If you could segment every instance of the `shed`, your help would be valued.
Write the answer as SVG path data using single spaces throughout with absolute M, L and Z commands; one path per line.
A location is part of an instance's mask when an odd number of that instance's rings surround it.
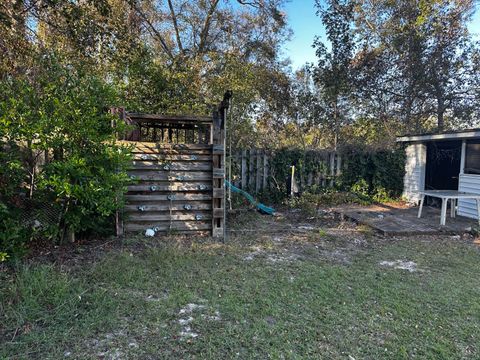
M 409 135 L 398 137 L 397 142 L 406 144 L 406 159 L 403 196 L 409 201 L 416 204 L 420 199 L 419 192 L 423 190 L 455 190 L 472 193 L 480 194 L 480 129 L 469 129 L 465 130 L 416 135 Z M 475 200 L 461 199 L 458 204 L 458 214 L 470 218 L 477 218 L 477 212 Z

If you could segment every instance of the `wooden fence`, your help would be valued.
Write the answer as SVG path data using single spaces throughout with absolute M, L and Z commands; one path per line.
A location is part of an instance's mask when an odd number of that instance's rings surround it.
M 288 180 L 283 174 L 291 174 L 291 164 L 279 174 L 279 172 L 272 163 L 276 155 L 276 152 L 260 149 L 251 149 L 234 152 L 227 160 L 227 173 L 233 184 L 237 187 L 253 193 L 257 193 L 265 189 L 282 188 L 281 183 L 285 184 Z M 299 172 L 297 167 L 295 175 L 295 180 L 301 192 L 309 187 L 316 185 L 320 187 L 333 187 L 338 176 L 340 175 L 342 163 L 340 154 L 333 151 L 311 151 L 314 157 L 319 166 L 316 166 L 316 170 Z

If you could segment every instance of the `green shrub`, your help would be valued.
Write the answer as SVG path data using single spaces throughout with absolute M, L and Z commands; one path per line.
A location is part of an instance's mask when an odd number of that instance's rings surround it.
M 27 230 L 21 223 L 18 218 L 10 211 L 8 209 L 6 205 L 0 202 L 0 262 L 19 257 L 25 253 L 25 247 L 28 240 Z
M 319 193 L 304 192 L 300 196 L 288 199 L 287 204 L 290 208 L 294 208 L 301 209 L 307 216 L 316 216 L 319 208 L 324 208 L 333 207 L 345 204 L 358 204 L 367 205 L 371 203 L 371 199 L 369 197 L 361 196 L 352 192 L 345 192 L 329 189 Z
M 344 191 L 351 191 L 360 196 L 382 202 L 392 200 L 400 197 L 403 189 L 403 181 L 405 161 L 405 154 L 403 149 L 373 151 L 354 149 L 345 149 L 342 153 L 342 160 L 343 162 L 342 173 L 337 186 Z
M 342 171 L 341 176 L 335 179 L 335 190 L 343 192 L 352 192 L 358 201 L 369 202 L 373 200 L 382 202 L 398 198 L 402 194 L 405 159 L 404 149 L 386 150 L 371 150 L 346 147 L 339 152 L 342 160 Z M 280 202 L 287 197 L 287 181 L 291 173 L 291 166 L 295 165 L 295 177 L 297 182 L 301 187 L 301 193 L 324 194 L 328 188 L 317 184 L 306 186 L 309 174 L 329 174 L 328 151 L 293 149 L 284 148 L 273 153 L 269 161 L 271 176 L 269 189 L 263 190 L 259 195 L 262 199 L 271 203 Z
M 21 208 L 22 199 L 35 200 L 35 204 L 44 204 L 61 215 L 55 223 L 42 223 L 36 235 L 60 241 L 66 229 L 83 233 L 104 231 L 105 226 L 112 223 L 111 217 L 123 203 L 123 193 L 129 180 L 126 171 L 129 159 L 129 150 L 115 145 L 116 131 L 123 131 L 121 123 L 116 130 L 111 127 L 113 116 L 106 110 L 117 102 L 117 96 L 113 88 L 102 80 L 79 69 L 62 64 L 55 56 L 46 56 L 38 61 L 38 71 L 34 77 L 20 76 L 8 78 L 0 82 L 0 163 L 0 201 L 4 204 L 3 225 L 6 233 L 1 240 L 0 253 L 13 254 L 22 237 L 13 210 Z M 41 218 L 42 206 L 34 211 L 34 217 Z M 38 160 L 45 157 L 47 162 Z

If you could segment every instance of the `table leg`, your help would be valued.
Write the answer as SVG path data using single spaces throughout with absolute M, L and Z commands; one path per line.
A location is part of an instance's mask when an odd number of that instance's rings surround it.
M 451 211 L 451 218 L 455 218 L 456 214 L 456 204 L 457 200 L 455 199 L 450 199 Z
M 479 223 L 480 226 L 480 199 L 477 198 L 476 200 L 477 210 L 477 215 Z
M 424 204 L 425 195 L 422 195 L 421 197 L 419 210 L 418 214 L 418 218 L 421 218 L 423 206 Z
M 446 214 L 448 198 L 442 198 L 441 216 L 440 221 L 440 225 L 444 226 L 446 223 Z

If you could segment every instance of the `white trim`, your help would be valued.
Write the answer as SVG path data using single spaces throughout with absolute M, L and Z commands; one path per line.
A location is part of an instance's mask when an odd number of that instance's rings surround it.
M 454 133 L 436 134 L 426 135 L 404 136 L 397 138 L 396 142 L 412 142 L 418 141 L 441 140 L 446 140 L 467 139 L 476 138 L 480 137 L 480 131 L 466 131 L 464 132 Z
M 428 151 L 427 145 L 423 144 L 422 144 L 421 148 L 422 150 L 421 164 L 420 183 L 420 188 L 421 190 L 425 190 L 426 176 L 427 155 L 427 151 Z
M 460 173 L 460 174 L 464 174 L 465 163 L 466 149 L 466 140 L 464 140 L 462 141 L 461 154 Z

